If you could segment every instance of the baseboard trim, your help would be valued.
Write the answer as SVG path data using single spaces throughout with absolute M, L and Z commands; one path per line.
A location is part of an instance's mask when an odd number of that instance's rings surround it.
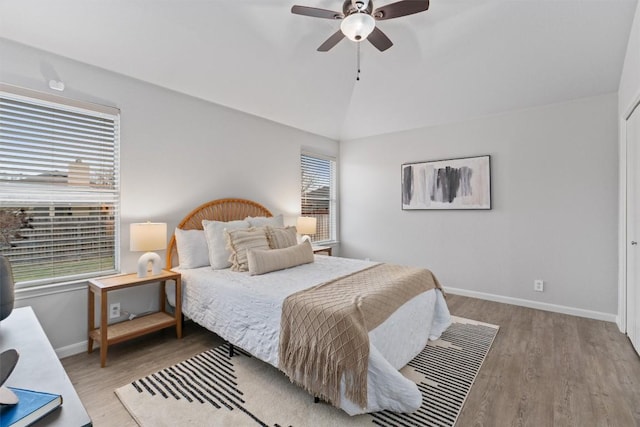
M 449 287 L 445 287 L 445 292 L 453 294 L 519 306 L 587 318 L 611 322 L 618 323 L 619 319 L 616 314 L 604 313 L 565 306 L 534 301 L 517 298 L 503 296 L 481 292 Z M 86 340 L 81 342 L 55 349 L 56 354 L 60 359 L 78 354 L 86 351 L 88 343 Z M 99 348 L 99 344 L 95 343 L 93 348 Z
M 72 356 L 87 351 L 88 340 L 86 340 L 81 342 L 62 347 L 55 349 L 55 352 L 59 359 L 66 357 Z M 94 345 L 95 348 L 100 346 Z
M 571 315 L 598 320 L 601 320 L 616 323 L 618 319 L 616 314 L 610 313 L 606 313 L 559 305 L 510 297 L 457 288 L 445 287 L 445 292 L 453 294 L 486 300 L 547 311 Z

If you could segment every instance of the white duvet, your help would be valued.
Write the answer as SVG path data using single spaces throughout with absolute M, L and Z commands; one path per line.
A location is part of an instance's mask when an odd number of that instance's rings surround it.
M 193 269 L 173 269 L 182 273 L 183 295 L 182 312 L 194 321 L 212 331 L 231 343 L 249 352 L 258 358 L 277 368 L 281 311 L 284 299 L 292 293 L 365 268 L 376 263 L 337 257 L 316 256 L 313 263 L 257 276 L 225 270 L 213 270 L 209 267 Z M 429 339 L 436 339 L 451 323 L 448 309 L 440 290 L 431 290 L 415 297 L 401 307 L 379 326 L 369 333 L 370 344 L 368 380 L 368 408 L 362 408 L 342 396 L 340 407 L 350 415 L 387 409 L 398 412 L 412 412 L 419 408 L 422 398 L 415 383 L 401 375 L 397 370 L 405 365 L 423 349 Z M 173 306 L 174 289 L 167 289 L 167 294 Z

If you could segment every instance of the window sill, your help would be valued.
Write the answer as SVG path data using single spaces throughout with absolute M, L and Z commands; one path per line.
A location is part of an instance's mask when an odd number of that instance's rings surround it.
M 17 287 L 15 289 L 15 299 L 16 301 L 60 293 L 73 292 L 87 289 L 87 281 L 94 276 L 89 277 L 84 277 L 64 282 L 49 284 L 45 284 Z M 116 274 L 117 270 L 112 273 L 106 273 L 102 275 Z
M 327 240 L 323 241 L 315 241 L 311 242 L 312 246 L 329 246 L 334 247 L 338 245 L 339 243 L 339 241 L 333 240 Z

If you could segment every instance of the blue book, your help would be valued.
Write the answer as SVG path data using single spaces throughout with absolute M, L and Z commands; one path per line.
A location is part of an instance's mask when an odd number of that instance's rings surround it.
M 55 394 L 9 387 L 8 388 L 18 396 L 19 402 L 15 405 L 3 405 L 0 414 L 0 427 L 25 427 L 30 425 L 62 405 L 62 396 Z

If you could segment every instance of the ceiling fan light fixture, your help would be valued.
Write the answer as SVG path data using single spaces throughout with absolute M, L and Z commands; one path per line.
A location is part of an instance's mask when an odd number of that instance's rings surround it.
M 365 40 L 375 28 L 375 19 L 370 15 L 366 13 L 353 13 L 342 20 L 340 28 L 344 35 L 351 40 L 355 42 L 359 42 Z

